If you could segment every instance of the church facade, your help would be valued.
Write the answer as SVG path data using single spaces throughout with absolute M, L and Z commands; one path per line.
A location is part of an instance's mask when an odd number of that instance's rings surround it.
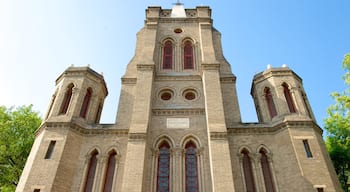
M 172 10 L 159 7 L 147 7 L 145 25 L 138 33 L 135 54 L 131 60 L 122 79 L 122 84 L 116 120 L 115 124 L 100 124 L 99 120 L 108 91 L 103 76 L 88 67 L 69 67 L 56 79 L 56 90 L 53 95 L 46 117 L 36 133 L 36 138 L 16 191 L 21 192 L 91 192 L 228 192 L 283 192 L 300 191 L 331 192 L 342 191 L 322 138 L 322 130 L 316 123 L 300 77 L 285 65 L 279 68 L 269 68 L 253 77 L 251 92 L 255 105 L 259 121 L 255 123 L 243 123 L 241 119 L 235 84 L 236 79 L 222 53 L 220 34 L 213 26 L 210 7 L 200 6 L 193 9 L 184 9 L 181 4 L 175 4 Z

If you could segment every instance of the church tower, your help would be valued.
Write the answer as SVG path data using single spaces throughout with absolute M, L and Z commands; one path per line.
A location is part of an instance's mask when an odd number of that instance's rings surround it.
M 112 124 L 100 124 L 99 119 L 105 99 L 108 93 L 103 77 L 88 67 L 69 67 L 56 81 L 56 88 L 45 120 L 36 133 L 36 138 L 16 191 L 51 192 L 73 191 L 78 192 L 227 192 L 330 191 L 341 191 L 334 170 L 322 139 L 322 131 L 317 125 L 303 87 L 301 78 L 286 66 L 279 68 L 271 68 L 254 76 L 251 92 L 257 111 L 259 122 L 253 123 L 242 123 L 236 90 L 236 76 L 232 73 L 230 65 L 223 56 L 220 32 L 214 28 L 210 8 L 206 6 L 199 6 L 193 9 L 186 9 L 178 2 L 171 10 L 155 6 L 147 7 L 145 25 L 137 34 L 136 51 L 123 76 L 116 122 Z

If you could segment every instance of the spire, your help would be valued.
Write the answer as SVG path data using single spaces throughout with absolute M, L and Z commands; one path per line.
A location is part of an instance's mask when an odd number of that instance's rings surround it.
M 176 18 L 182 18 L 186 17 L 186 13 L 184 8 L 183 3 L 180 3 L 180 0 L 177 0 L 176 4 L 175 2 L 171 12 L 171 17 Z

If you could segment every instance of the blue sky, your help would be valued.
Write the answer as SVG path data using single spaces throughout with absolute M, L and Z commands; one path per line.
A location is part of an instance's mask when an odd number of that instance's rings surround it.
M 163 8 L 171 8 L 174 1 L 158 0 L 133 1 L 91 0 L 33 0 L 29 1 L 17 0 L 1 0 L 0 8 L 0 105 L 14 106 L 33 104 L 35 109 L 44 115 L 54 90 L 56 78 L 68 67 L 72 64 L 76 66 L 85 66 L 89 64 L 95 71 L 103 73 L 109 90 L 102 116 L 102 123 L 114 123 L 120 90 L 120 78 L 124 74 L 126 66 L 134 54 L 136 34 L 143 26 L 145 17 L 145 10 L 148 6 L 157 5 Z M 326 110 L 333 102 L 329 95 L 334 91 L 341 91 L 346 88 L 341 77 L 344 72 L 341 67 L 343 56 L 350 51 L 349 0 L 321 0 L 317 1 L 299 0 L 288 1 L 280 0 L 232 0 L 228 1 L 188 0 L 183 2 L 186 8 L 193 8 L 199 5 L 207 5 L 211 7 L 214 25 L 222 34 L 223 49 L 226 58 L 231 65 L 233 73 L 237 76 L 237 89 L 243 122 L 252 122 L 257 121 L 255 109 L 250 94 L 251 83 L 253 75 L 266 69 L 267 64 L 277 67 L 286 64 L 303 78 L 304 86 L 315 115 L 319 124 L 323 125 L 322 119 L 327 116 Z

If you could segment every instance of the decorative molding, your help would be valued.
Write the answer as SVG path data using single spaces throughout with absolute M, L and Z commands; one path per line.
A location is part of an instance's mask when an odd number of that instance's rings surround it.
M 218 63 L 202 63 L 201 65 L 203 70 L 219 70 L 220 68 L 220 64 Z
M 210 132 L 210 139 L 213 140 L 220 140 L 227 139 L 227 132 Z
M 146 133 L 129 133 L 129 140 L 145 140 L 146 138 Z
M 136 84 L 137 80 L 136 78 L 121 78 L 122 84 Z
M 137 69 L 141 71 L 153 71 L 155 67 L 155 64 L 151 63 L 153 64 L 137 64 Z
M 235 76 L 232 76 L 228 77 L 220 77 L 220 82 L 223 83 L 232 83 L 236 82 L 236 77 Z
M 168 76 L 162 76 L 160 75 L 155 77 L 155 81 L 201 81 L 202 79 L 200 75 L 196 75 L 182 76 L 178 75 L 180 76 L 172 76 L 166 75 Z
M 205 113 L 205 109 L 203 108 L 199 108 L 197 109 L 153 109 L 152 111 L 153 115 L 160 116 L 164 116 L 177 115 L 181 116 L 182 115 L 204 115 Z

